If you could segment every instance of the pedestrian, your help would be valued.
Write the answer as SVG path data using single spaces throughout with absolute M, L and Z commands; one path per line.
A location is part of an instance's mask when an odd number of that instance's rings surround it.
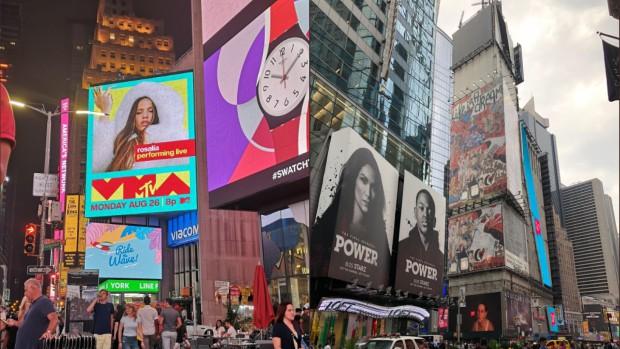
M 218 319 L 216 322 L 215 329 L 215 333 L 218 338 L 224 337 L 226 330 L 224 326 L 223 321 Z
M 125 313 L 122 317 L 119 322 L 118 335 L 117 333 L 118 343 L 118 348 L 125 349 L 139 349 L 137 338 L 137 330 L 138 326 L 137 317 L 137 313 L 135 305 L 131 304 L 127 304 L 125 308 Z
M 24 284 L 25 296 L 30 304 L 29 308 L 22 319 L 16 320 L 11 319 L 6 322 L 10 326 L 18 326 L 15 348 L 24 349 L 34 349 L 38 348 L 40 344 L 40 340 L 50 339 L 54 336 L 58 320 L 58 316 L 51 301 L 46 296 L 42 295 L 41 283 L 33 278 L 29 278 Z
M 116 310 L 114 316 L 114 324 L 112 337 L 113 345 L 112 343 L 112 348 L 116 348 L 118 347 L 120 342 L 119 339 L 118 333 L 120 326 L 120 322 L 122 318 L 125 314 L 125 307 L 124 302 L 122 302 L 117 305 Z M 133 309 L 137 311 L 135 308 Z
M 174 349 L 175 344 L 177 337 L 177 332 L 178 328 L 182 325 L 181 317 L 178 311 L 171 307 L 170 303 L 173 302 L 168 298 L 162 305 L 162 309 L 159 321 L 163 328 L 162 335 L 161 334 L 162 339 L 163 349 Z
M 93 332 L 95 339 L 97 349 L 107 349 L 111 347 L 112 343 L 112 330 L 114 326 L 114 307 L 112 303 L 108 302 L 109 293 L 106 289 L 102 289 L 98 292 L 97 296 L 86 309 L 89 314 L 93 314 L 94 326 Z
M 301 340 L 301 327 L 294 325 L 295 311 L 291 302 L 284 302 L 279 305 L 276 317 L 276 322 L 273 329 L 272 338 L 274 349 L 297 349 L 302 347 Z
M 137 315 L 139 332 L 141 332 L 143 339 L 143 345 L 144 349 L 154 349 L 156 341 L 156 328 L 158 316 L 157 310 L 151 306 L 151 298 L 148 296 L 144 296 L 144 306 L 138 311 Z

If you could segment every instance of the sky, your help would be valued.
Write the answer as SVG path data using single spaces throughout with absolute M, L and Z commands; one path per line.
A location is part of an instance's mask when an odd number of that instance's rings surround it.
M 558 148 L 561 180 L 564 185 L 570 185 L 597 177 L 603 182 L 605 192 L 612 197 L 617 226 L 619 218 L 619 108 L 618 101 L 608 103 L 602 44 L 597 31 L 618 36 L 618 21 L 609 15 L 607 0 L 507 0 L 502 2 L 503 12 L 513 44 L 520 43 L 523 50 L 524 72 L 524 82 L 518 86 L 520 108 L 534 96 L 537 113 L 550 120 L 550 133 L 555 134 Z M 437 25 L 450 36 L 457 30 L 461 14 L 464 10 L 463 22 L 470 18 L 479 10 L 481 6 L 472 6 L 473 0 L 441 0 Z M 619 41 L 606 39 L 617 46 Z

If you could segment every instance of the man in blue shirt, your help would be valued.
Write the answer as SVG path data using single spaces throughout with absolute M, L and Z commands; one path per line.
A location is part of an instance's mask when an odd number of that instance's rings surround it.
M 111 345 L 112 330 L 114 321 L 113 314 L 114 316 L 114 306 L 108 302 L 108 290 L 103 289 L 98 292 L 98 296 L 91 303 L 87 308 L 87 312 L 93 314 L 94 324 L 94 328 L 93 332 L 95 337 L 97 349 L 109 349 Z
M 34 349 L 39 348 L 40 340 L 52 338 L 55 332 L 58 321 L 58 316 L 51 301 L 47 297 L 43 296 L 40 282 L 32 277 L 24 283 L 25 296 L 30 301 L 31 305 L 24 317 L 22 321 L 8 320 L 7 322 L 9 326 L 19 326 L 16 341 L 15 348 L 26 349 Z

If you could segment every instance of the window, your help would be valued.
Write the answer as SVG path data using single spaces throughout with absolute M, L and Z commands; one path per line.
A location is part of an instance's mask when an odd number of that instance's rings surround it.
M 115 40 L 116 36 L 115 37 L 115 33 L 110 33 L 109 38 L 110 36 L 110 40 Z
M 110 52 L 110 58 L 115 58 L 116 57 L 115 52 Z
M 121 59 L 124 60 L 126 59 L 126 54 L 125 53 L 121 53 L 120 56 Z
M 122 70 L 126 69 L 126 64 L 124 63 L 121 64 L 121 69 L 124 69 Z
M 149 73 L 154 73 L 154 69 L 153 68 L 149 68 Z
M 111 64 L 110 62 L 110 67 L 111 69 L 115 69 L 116 67 L 115 63 L 113 61 Z
M 142 24 L 140 23 L 138 23 L 137 26 L 138 29 L 142 29 Z
M 160 57 L 159 59 L 158 57 L 158 63 L 160 64 L 164 64 L 164 59 Z
M 156 44 L 157 46 L 161 46 L 162 45 L 162 41 L 160 40 L 156 40 Z
M 132 53 L 129 57 L 129 58 L 131 61 L 135 61 L 135 55 L 133 54 Z
M 140 58 L 140 62 L 145 62 L 145 57 L 141 55 Z
M 107 55 L 106 51 L 101 51 L 100 54 L 101 57 L 107 57 Z
M 133 47 L 134 41 L 134 36 L 132 35 L 130 35 L 128 40 L 132 45 Z
M 145 71 L 145 67 L 144 66 L 140 66 L 140 72 L 144 73 Z
M 135 71 L 135 66 L 132 64 L 131 63 L 129 67 L 131 71 Z
M 170 59 L 166 59 L 166 64 L 169 65 L 171 64 L 171 60 Z
M 170 46 L 169 45 L 168 41 L 166 39 L 164 42 L 163 40 L 163 45 L 166 47 Z
M 148 57 L 149 64 L 150 63 L 154 63 L 154 58 L 150 56 L 151 57 Z

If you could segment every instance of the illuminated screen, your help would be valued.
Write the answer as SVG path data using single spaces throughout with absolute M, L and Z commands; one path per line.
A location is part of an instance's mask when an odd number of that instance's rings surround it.
M 157 213 L 197 209 L 195 177 L 194 110 L 193 74 L 189 72 L 106 84 L 89 89 L 89 110 L 107 113 L 107 116 L 89 116 L 88 125 L 86 175 L 86 216 L 91 217 Z

